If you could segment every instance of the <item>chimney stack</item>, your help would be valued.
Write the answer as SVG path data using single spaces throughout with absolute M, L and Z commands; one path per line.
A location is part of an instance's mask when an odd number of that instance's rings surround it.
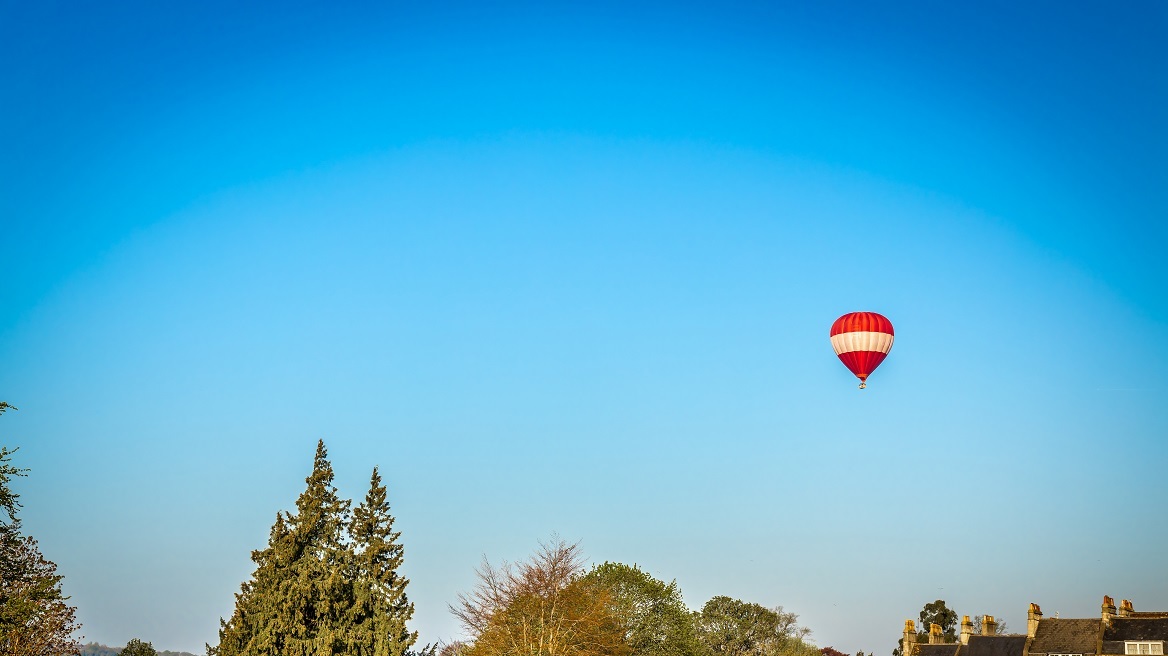
M 961 624 L 960 643 L 963 645 L 967 645 L 970 637 L 973 632 L 973 624 L 969 615 L 964 615 Z
M 1034 603 L 1030 603 L 1027 618 L 1027 636 L 1034 639 L 1039 623 L 1042 618 L 1042 613 L 1039 606 Z
M 1121 600 L 1121 602 L 1117 612 L 1118 617 L 1127 617 L 1135 612 L 1131 600 L 1126 600 Z
M 1112 618 L 1116 615 L 1116 608 L 1112 597 L 1105 595 L 1103 599 L 1103 602 L 1101 610 L 1103 623 L 1109 626 Z
M 902 642 L 902 648 L 903 656 L 913 656 L 914 651 L 913 647 L 917 638 L 914 621 L 910 619 L 905 621 L 905 625 Z
M 984 614 L 982 624 L 982 636 L 991 636 L 996 634 L 997 623 L 993 616 Z
M 944 637 L 942 629 L 940 625 L 935 623 L 931 623 L 929 629 L 929 644 L 943 644 Z

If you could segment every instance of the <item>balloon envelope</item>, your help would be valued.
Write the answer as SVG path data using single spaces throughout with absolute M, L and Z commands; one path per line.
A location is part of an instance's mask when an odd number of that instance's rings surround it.
M 874 312 L 852 312 L 842 316 L 833 323 L 830 332 L 830 339 L 836 354 L 848 369 L 861 380 L 860 389 L 865 387 L 867 378 L 885 358 L 891 349 L 894 339 L 894 331 L 891 322 L 884 316 Z

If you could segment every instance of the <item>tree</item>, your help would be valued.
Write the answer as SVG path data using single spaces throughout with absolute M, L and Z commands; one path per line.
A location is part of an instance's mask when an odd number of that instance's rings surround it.
M 136 638 L 130 640 L 120 653 L 120 656 L 158 656 L 158 654 L 150 642 L 144 642 Z
M 636 566 L 607 562 L 593 568 L 585 578 L 604 588 L 610 599 L 611 609 L 622 629 L 624 641 L 634 654 L 650 656 L 691 656 L 703 653 L 703 647 L 698 639 L 693 615 L 684 605 L 680 591 L 675 581 L 666 584 L 644 572 Z
M 921 636 L 927 641 L 930 624 L 938 624 L 941 628 L 944 642 L 952 643 L 957 641 L 957 627 L 958 617 L 955 611 L 949 609 L 943 600 L 939 599 L 924 605 L 919 615 Z
M 917 636 L 917 643 L 927 643 L 929 638 L 929 628 L 931 624 L 938 624 L 941 628 L 944 642 L 953 643 L 957 641 L 957 623 L 958 617 L 955 611 L 948 608 L 944 600 L 938 599 L 933 602 L 925 604 L 919 614 L 919 622 Z M 893 656 L 903 656 L 903 645 L 899 643 L 892 652 Z
M 45 656 L 77 653 L 81 645 L 70 636 L 80 627 L 75 620 L 76 609 L 67 604 L 68 598 L 61 591 L 62 576 L 56 574 L 56 564 L 43 557 L 34 538 L 21 534 L 18 513 L 20 507 L 19 496 L 8 486 L 12 478 L 26 475 L 26 470 L 11 465 L 11 457 L 17 450 L 0 447 L 0 652 L 8 656 Z M 0 414 L 14 407 L 5 402 L 0 402 Z
M 375 470 L 367 498 L 350 520 L 350 501 L 340 498 L 333 484 L 334 476 L 323 442 L 319 442 L 305 491 L 297 499 L 295 513 L 278 512 L 266 548 L 252 553 L 256 568 L 251 579 L 242 584 L 231 619 L 221 622 L 219 646 L 207 648 L 210 656 L 325 656 L 345 654 L 403 656 L 416 640 L 416 633 L 407 632 L 405 624 L 414 611 L 405 594 L 406 580 L 396 573 L 403 556 L 380 478 Z
M 0 516 L 0 530 L 15 532 L 19 530 L 19 520 L 17 515 L 20 505 L 17 494 L 10 489 L 9 483 L 13 477 L 26 476 L 27 470 L 18 468 L 10 464 L 11 456 L 16 450 L 0 446 L 0 508 L 3 512 Z M 0 416 L 7 410 L 16 408 L 0 400 Z
M 470 647 L 466 642 L 455 640 L 450 642 L 442 644 L 436 647 L 436 656 L 463 656 Z
M 972 617 L 973 633 L 975 635 L 980 635 L 982 632 L 984 616 L 979 614 Z M 993 630 L 993 635 L 1006 635 L 1008 632 L 1008 628 L 1005 621 L 1000 619 L 996 619 L 996 623 Z M 1000 616 L 992 616 L 997 618 Z
M 354 511 L 350 531 L 356 552 L 355 567 L 355 612 L 357 616 L 354 654 L 373 656 L 402 656 L 417 640 L 417 632 L 410 633 L 406 627 L 414 612 L 414 605 L 409 602 L 405 591 L 408 580 L 397 573 L 403 561 L 403 546 L 397 542 L 401 534 L 392 530 L 394 522 L 387 499 L 387 491 L 375 466 L 371 477 L 370 488 L 365 499 Z
M 819 651 L 822 656 L 849 656 L 849 655 L 834 649 L 831 645 L 827 647 L 822 647 Z
M 582 559 L 578 546 L 553 537 L 551 542 L 543 543 L 529 561 L 518 565 L 505 564 L 496 568 L 485 559 L 476 573 L 479 582 L 471 593 L 460 595 L 458 604 L 450 610 L 461 622 L 472 641 L 457 651 L 463 656 L 623 656 L 629 652 L 624 642 L 623 626 L 612 611 L 611 599 L 603 587 L 582 575 Z
M 696 616 L 699 637 L 709 651 L 718 656 L 815 656 L 819 651 L 805 641 L 811 630 L 798 626 L 796 614 L 784 611 L 781 606 L 772 609 L 724 596 L 718 596 L 707 602 Z

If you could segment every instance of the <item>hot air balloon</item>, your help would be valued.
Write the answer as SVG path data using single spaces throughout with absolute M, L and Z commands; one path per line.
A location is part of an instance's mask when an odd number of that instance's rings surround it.
M 891 322 L 883 316 L 874 312 L 852 312 L 839 317 L 831 326 L 830 339 L 836 354 L 848 369 L 861 380 L 859 389 L 865 389 L 867 377 L 879 366 L 891 349 L 894 339 L 894 331 Z

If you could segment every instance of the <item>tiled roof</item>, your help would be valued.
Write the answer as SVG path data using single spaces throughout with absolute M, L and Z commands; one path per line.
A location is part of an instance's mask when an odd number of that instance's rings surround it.
M 1103 640 L 1108 641 L 1141 640 L 1168 640 L 1168 617 L 1127 617 L 1123 618 L 1113 618 L 1110 625 L 1104 629 Z
M 984 636 L 976 635 L 970 637 L 968 644 L 962 650 L 961 656 L 1022 656 L 1028 638 L 1023 635 L 993 636 Z
M 1029 649 L 1029 654 L 1063 653 L 1096 654 L 1102 623 L 1102 619 L 1059 619 L 1052 618 L 1039 620 L 1035 637 Z
M 917 644 L 917 652 L 918 656 L 956 656 L 960 644 L 955 643 L 949 644 Z

